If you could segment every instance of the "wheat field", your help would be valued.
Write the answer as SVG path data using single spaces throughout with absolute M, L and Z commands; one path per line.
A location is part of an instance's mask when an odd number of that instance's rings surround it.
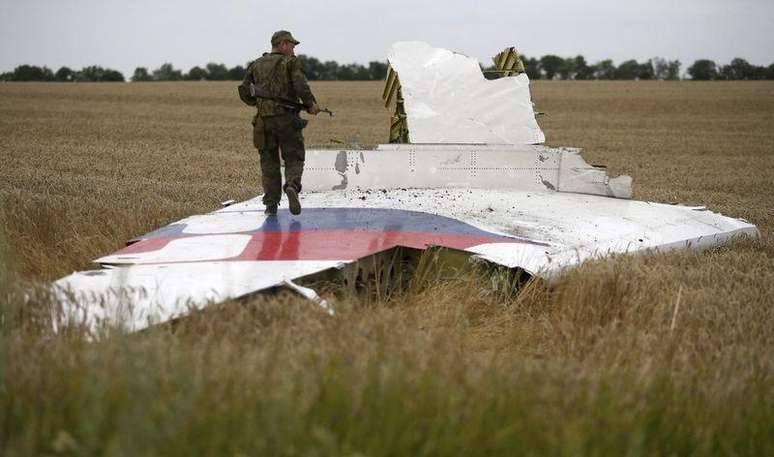
M 587 162 L 607 165 L 611 175 L 632 175 L 635 199 L 703 205 L 727 215 L 746 219 L 760 227 L 761 241 L 741 240 L 713 251 L 626 256 L 585 264 L 549 284 L 531 280 L 515 295 L 496 287 L 497 277 L 475 270 L 453 278 L 425 279 L 400 293 L 381 298 L 341 295 L 337 303 L 338 315 L 333 319 L 294 296 L 283 294 L 214 306 L 177 325 L 130 335 L 108 328 L 97 339 L 78 328 L 54 334 L 46 327 L 53 304 L 34 293 L 36 285 L 91 266 L 89 260 L 118 249 L 128 239 L 190 214 L 211 211 L 227 198 L 245 199 L 260 193 L 258 158 L 250 143 L 250 110 L 236 98 L 235 83 L 59 84 L 0 83 L 0 455 L 602 455 L 774 455 L 774 85 L 770 82 L 599 82 L 536 81 L 531 88 L 549 144 L 583 147 Z M 387 139 L 389 112 L 380 104 L 381 83 L 327 82 L 312 85 L 317 98 L 337 115 L 314 118 L 305 132 L 308 147 L 348 143 L 371 146 Z

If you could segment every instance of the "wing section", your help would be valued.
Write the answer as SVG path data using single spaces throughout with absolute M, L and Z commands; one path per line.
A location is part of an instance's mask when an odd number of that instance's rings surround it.
M 507 189 L 405 189 L 386 192 L 373 189 L 308 193 L 301 196 L 305 210 L 297 217 L 282 209 L 276 217 L 264 217 L 260 197 L 211 213 L 189 217 L 135 239 L 126 248 L 97 260 L 105 269 L 75 273 L 56 282 L 55 288 L 73 316 L 83 315 L 90 326 L 116 322 L 136 330 L 181 316 L 206 304 L 236 298 L 330 269 L 340 268 L 361 258 L 399 246 L 422 249 L 435 245 L 466 251 L 485 260 L 547 278 L 584 261 L 619 253 L 631 253 L 644 250 L 699 249 L 715 246 L 737 235 L 759 236 L 754 225 L 698 208 L 569 193 Z

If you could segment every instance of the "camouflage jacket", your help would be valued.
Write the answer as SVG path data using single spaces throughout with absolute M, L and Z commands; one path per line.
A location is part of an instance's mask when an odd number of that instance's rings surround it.
M 245 81 L 252 82 L 268 91 L 274 95 L 289 98 L 293 100 L 299 100 L 309 107 L 316 102 L 302 69 L 300 61 L 294 56 L 289 57 L 279 53 L 263 53 L 263 56 L 251 63 L 246 72 Z M 263 99 L 258 99 L 256 105 L 258 116 L 269 116 L 287 113 L 286 109 L 279 107 L 274 101 Z

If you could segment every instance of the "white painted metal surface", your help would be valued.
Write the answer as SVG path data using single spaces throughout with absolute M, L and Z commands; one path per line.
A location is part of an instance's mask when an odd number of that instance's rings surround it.
M 271 242 L 261 238 L 260 250 L 270 249 L 280 258 L 282 254 L 300 257 L 296 260 L 251 260 L 256 254 L 235 257 L 230 237 L 245 236 L 245 228 L 266 223 L 262 203 L 258 197 L 205 215 L 192 216 L 167 227 L 178 232 L 181 237 L 145 254 L 104 256 L 99 261 L 117 268 L 75 273 L 56 282 L 55 287 L 73 316 L 85 309 L 89 325 L 120 322 L 132 331 L 184 315 L 191 309 L 282 284 L 304 276 L 355 261 L 366 252 L 374 253 L 400 243 L 400 239 L 384 242 L 402 230 L 414 234 L 417 228 L 392 226 L 368 226 L 366 221 L 342 221 L 355 229 L 329 232 L 325 227 L 291 227 L 297 219 L 285 214 L 280 232 L 284 238 Z M 528 191 L 512 189 L 405 189 L 386 190 L 374 189 L 332 191 L 301 194 L 306 213 L 344 207 L 352 214 L 371 209 L 411 211 L 415 214 L 432 214 L 458 221 L 501 239 L 469 246 L 464 249 L 489 261 L 511 267 L 519 267 L 535 275 L 551 278 L 565 268 L 616 253 L 630 253 L 644 250 L 699 249 L 715 246 L 735 236 L 758 237 L 757 229 L 749 223 L 697 208 L 551 191 Z M 337 259 L 313 260 L 303 257 L 306 252 L 325 248 L 324 244 L 342 255 Z M 375 233 L 370 245 L 364 247 L 350 241 L 369 230 Z M 432 220 L 425 231 L 448 230 Z M 286 238 L 287 230 L 298 230 L 301 238 Z M 443 237 L 431 244 L 446 245 Z M 208 261 L 202 261 L 202 251 L 207 252 Z M 215 254 L 226 256 L 216 260 L 210 258 Z M 328 303 L 319 303 L 331 313 Z
M 405 105 L 410 143 L 452 143 L 539 144 L 545 141 L 544 134 L 536 122 L 529 90 L 529 80 L 526 74 L 493 80 L 485 80 L 477 60 L 442 48 L 435 48 L 424 42 L 396 42 L 389 51 L 388 60 L 400 79 Z
M 115 268 L 76 272 L 54 283 L 54 291 L 69 318 L 97 329 L 102 325 L 120 325 L 130 332 L 186 315 L 193 309 L 200 309 L 206 305 L 244 296 L 253 292 L 280 285 L 289 280 L 341 265 L 340 261 L 268 261 L 234 262 L 230 261 L 202 262 L 193 261 L 172 263 L 128 264 Z M 328 303 L 320 303 L 329 312 Z M 178 259 L 182 252 L 173 258 Z
M 442 188 L 466 187 L 494 189 L 507 188 L 537 191 L 552 190 L 627 198 L 632 198 L 631 179 L 628 175 L 610 179 L 604 167 L 592 166 L 585 162 L 576 148 L 552 148 L 540 145 L 435 145 L 393 144 L 380 146 L 374 150 L 308 150 L 306 156 L 304 189 L 308 191 L 317 191 L 376 188 L 389 189 L 413 187 Z
M 494 243 L 478 245 L 467 249 L 488 260 L 509 267 L 519 267 L 535 275 L 550 278 L 566 268 L 576 266 L 585 261 L 620 253 L 633 253 L 649 249 L 664 251 L 679 249 L 700 250 L 716 246 L 736 236 L 760 237 L 757 228 L 748 222 L 709 211 L 703 207 L 691 207 L 542 190 L 536 192 L 511 189 L 401 189 L 384 192 L 367 189 L 342 192 L 323 192 L 304 195 L 301 203 L 307 206 L 331 206 L 397 208 L 428 212 L 460 220 L 487 231 L 543 243 L 548 245 Z M 246 206 L 257 204 L 258 200 L 251 200 Z

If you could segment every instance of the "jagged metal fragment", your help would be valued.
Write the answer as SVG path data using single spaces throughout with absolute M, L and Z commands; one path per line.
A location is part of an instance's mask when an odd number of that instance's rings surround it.
M 539 144 L 545 141 L 544 134 L 536 122 L 529 91 L 529 80 L 526 74 L 492 80 L 485 79 L 477 60 L 442 48 L 435 48 L 424 42 L 400 42 L 393 45 L 387 59 L 400 79 L 400 87 L 404 102 L 410 143 L 503 144 Z
M 525 68 L 520 55 L 514 47 L 508 47 L 493 57 L 493 62 L 495 66 L 495 70 L 498 74 L 498 76 L 503 77 L 517 75 L 525 72 Z

